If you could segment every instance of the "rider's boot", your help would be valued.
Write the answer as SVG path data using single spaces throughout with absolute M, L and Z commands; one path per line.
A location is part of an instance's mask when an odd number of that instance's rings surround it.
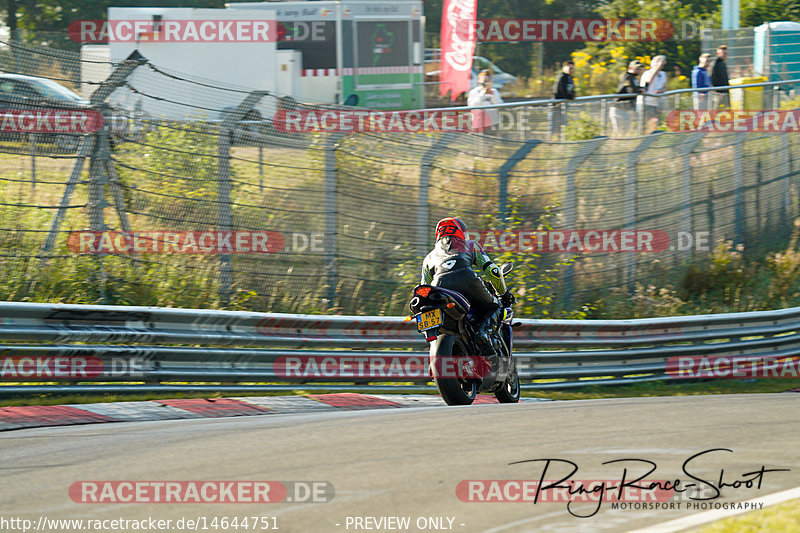
M 491 336 L 496 328 L 503 310 L 502 308 L 501 308 L 488 314 L 484 319 L 476 331 L 475 338 L 481 355 L 485 357 L 490 357 L 496 355 Z

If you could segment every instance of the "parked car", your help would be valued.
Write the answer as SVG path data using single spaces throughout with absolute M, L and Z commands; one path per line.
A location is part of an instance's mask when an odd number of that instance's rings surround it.
M 507 86 L 512 84 L 517 81 L 517 77 L 503 71 L 487 58 L 479 56 L 474 56 L 470 84 L 470 88 L 477 86 L 477 74 L 484 70 L 488 70 L 492 72 L 493 78 L 493 86 L 501 91 Z
M 517 81 L 517 77 L 511 74 L 505 72 L 487 58 L 480 56 L 473 56 L 473 64 L 470 76 L 470 89 L 477 85 L 477 75 L 483 70 L 490 70 L 493 75 L 493 86 L 502 92 L 508 86 Z M 425 54 L 425 82 L 438 82 L 441 68 L 438 49 L 426 49 Z
M 0 112 L 5 110 L 46 109 L 61 110 L 90 109 L 90 102 L 69 89 L 50 79 L 25 75 L 2 73 L 0 77 Z M 123 135 L 135 134 L 141 131 L 142 120 L 131 118 L 129 113 L 120 113 L 108 117 L 112 131 L 117 140 Z M 55 142 L 61 148 L 67 150 L 75 150 L 79 145 L 82 136 L 74 134 L 38 133 L 37 139 L 45 141 Z M 3 133 L 4 138 L 19 138 L 25 134 L 13 133 Z
M 77 109 L 85 109 L 89 108 L 89 102 L 65 87 L 50 79 L 16 74 L 0 74 L 0 111 L 11 110 L 38 109 L 72 110 Z M 38 133 L 37 139 L 56 142 L 60 148 L 72 150 L 79 146 L 80 136 L 69 134 L 46 134 Z M 12 134 L 4 133 L 5 138 L 19 138 L 22 134 Z

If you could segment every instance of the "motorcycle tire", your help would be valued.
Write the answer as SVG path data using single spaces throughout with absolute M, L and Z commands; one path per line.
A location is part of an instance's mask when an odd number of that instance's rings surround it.
M 447 405 L 469 405 L 473 403 L 477 394 L 477 383 L 473 380 L 463 380 L 456 377 L 443 377 L 438 375 L 438 370 L 442 366 L 437 364 L 437 359 L 441 357 L 469 355 L 469 348 L 462 340 L 454 336 L 445 334 L 440 336 L 430 344 L 430 362 L 434 380 L 440 395 Z
M 500 403 L 518 403 L 521 396 L 521 391 L 519 379 L 515 363 L 513 359 L 508 352 L 507 346 L 504 340 L 501 339 L 502 349 L 509 358 L 510 363 L 512 366 L 512 370 L 502 387 L 495 392 L 495 396 Z

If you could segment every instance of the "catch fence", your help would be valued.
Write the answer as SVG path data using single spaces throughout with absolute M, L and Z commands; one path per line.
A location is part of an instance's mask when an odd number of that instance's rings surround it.
M 431 247 L 435 222 L 447 215 L 460 214 L 498 262 L 511 259 L 519 265 L 509 280 L 523 307 L 535 303 L 533 293 L 543 271 L 570 257 L 577 261 L 560 268 L 549 290 L 558 295 L 547 311 L 580 305 L 616 287 L 629 291 L 636 285 L 674 283 L 687 262 L 701 258 L 721 239 L 748 247 L 788 237 L 797 209 L 799 134 L 686 132 L 610 137 L 591 127 L 586 140 L 562 141 L 550 137 L 547 118 L 554 111 L 551 103 L 512 104 L 501 110 L 519 118 L 517 126 L 480 132 L 287 131 L 275 118 L 277 112 L 338 112 L 346 108 L 305 104 L 277 95 L 166 71 L 138 56 L 117 64 L 82 60 L 75 54 L 8 43 L 0 52 L 0 71 L 43 76 L 77 90 L 88 69 L 107 69 L 109 77 L 94 87 L 88 106 L 105 114 L 104 128 L 88 135 L 5 135 L 0 142 L 0 300 L 57 301 L 238 309 L 296 313 L 401 314 L 419 275 L 421 259 Z M 541 229 L 543 214 L 554 231 L 659 232 L 669 240 L 657 250 L 542 248 L 519 235 Z M 580 117 L 582 107 L 609 105 L 607 97 L 569 102 L 565 117 Z M 565 131 L 582 123 L 567 123 Z

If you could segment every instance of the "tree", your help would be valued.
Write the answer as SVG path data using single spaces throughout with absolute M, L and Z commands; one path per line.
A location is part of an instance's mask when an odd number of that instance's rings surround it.
M 545 0 L 477 0 L 477 19 L 544 19 L 589 18 L 597 16 L 593 8 L 597 3 L 590 0 L 560 1 Z M 516 75 L 530 76 L 535 65 L 534 42 L 519 42 L 517 43 L 478 43 L 477 54 L 487 57 L 505 71 Z M 434 47 L 439 46 L 438 36 L 440 31 L 443 0 L 423 0 L 426 19 L 426 34 L 428 38 L 425 46 Z M 556 63 L 568 58 L 571 52 L 583 46 L 581 42 L 544 42 L 544 56 L 552 59 L 549 63 Z
M 623 47 L 625 56 L 630 58 L 652 56 L 660 54 L 666 55 L 670 65 L 677 65 L 684 74 L 688 74 L 699 56 L 701 47 L 700 36 L 682 35 L 683 22 L 691 23 L 697 27 L 708 26 L 721 20 L 721 3 L 717 0 L 609 0 L 598 7 L 597 12 L 604 19 L 659 19 L 671 22 L 675 32 L 671 39 L 663 41 L 640 41 L 589 43 L 583 51 L 596 59 L 607 59 L 611 57 L 611 50 Z
M 206 8 L 223 8 L 227 0 L 6 0 L 0 11 L 0 15 L 12 31 L 11 38 L 33 44 L 47 44 L 61 48 L 79 50 L 80 44 L 69 39 L 68 28 L 70 23 L 79 20 L 93 20 L 106 19 L 108 7 L 183 7 Z
M 741 5 L 740 16 L 740 25 L 744 27 L 757 26 L 769 22 L 790 20 L 800 22 L 800 0 L 743 0 Z

